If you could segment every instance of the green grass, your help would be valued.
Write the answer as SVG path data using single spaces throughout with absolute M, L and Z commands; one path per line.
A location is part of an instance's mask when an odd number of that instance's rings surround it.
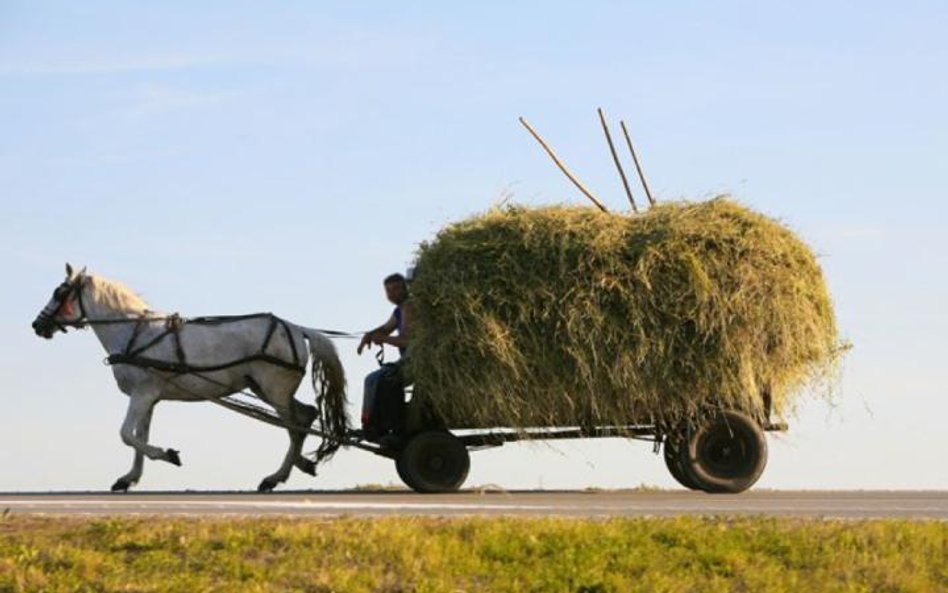
M 379 591 L 383 592 L 534 591 L 580 592 L 849 591 L 929 592 L 946 590 L 948 522 L 826 521 L 787 519 L 720 518 L 616 519 L 601 521 L 557 519 L 477 518 L 288 519 L 50 518 L 13 514 L 0 521 L 0 592 L 203 592 L 282 592 Z

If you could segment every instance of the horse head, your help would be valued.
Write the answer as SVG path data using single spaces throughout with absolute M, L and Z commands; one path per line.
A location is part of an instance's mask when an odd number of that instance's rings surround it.
M 84 268 L 75 273 L 71 265 L 66 263 L 66 278 L 53 292 L 52 297 L 36 318 L 32 324 L 33 329 L 38 336 L 51 339 L 57 330 L 65 332 L 67 326 L 82 327 L 82 322 L 85 316 L 82 300 L 82 291 L 87 278 Z

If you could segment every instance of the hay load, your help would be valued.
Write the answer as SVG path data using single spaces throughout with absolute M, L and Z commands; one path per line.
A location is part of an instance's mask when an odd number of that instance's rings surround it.
M 762 420 L 765 406 L 762 391 L 769 392 L 776 415 L 789 411 L 800 388 L 829 375 L 840 352 L 833 311 L 819 265 L 810 249 L 787 228 L 728 199 L 720 198 L 706 202 L 657 205 L 642 215 L 619 215 L 581 207 L 505 207 L 449 226 L 420 247 L 412 290 L 417 319 L 409 346 L 416 396 L 428 401 L 452 427 L 615 425 L 642 422 L 676 423 L 696 417 L 711 407 L 740 410 Z

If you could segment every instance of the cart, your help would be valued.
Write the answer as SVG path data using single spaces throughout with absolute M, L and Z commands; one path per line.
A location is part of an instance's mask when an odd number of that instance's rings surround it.
M 360 441 L 345 443 L 393 460 L 400 479 L 414 491 L 424 493 L 444 493 L 458 491 L 466 480 L 470 466 L 470 452 L 483 450 L 522 440 L 548 440 L 602 438 L 628 438 L 652 442 L 656 453 L 661 452 L 666 467 L 677 482 L 688 489 L 716 493 L 739 493 L 751 487 L 763 472 L 767 459 L 766 431 L 787 431 L 787 424 L 770 421 L 770 399 L 767 392 L 761 394 L 765 403 L 763 416 L 758 419 L 739 411 L 708 409 L 697 422 L 671 426 L 650 422 L 613 426 L 512 428 L 448 427 L 418 398 L 412 397 L 409 389 L 402 430 L 377 442 Z

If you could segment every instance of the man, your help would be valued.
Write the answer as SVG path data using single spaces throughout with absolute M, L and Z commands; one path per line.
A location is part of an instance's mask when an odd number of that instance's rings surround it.
M 385 278 L 383 283 L 387 299 L 396 307 L 389 319 L 383 324 L 365 334 L 357 347 L 357 353 L 361 355 L 362 351 L 371 344 L 382 345 L 386 344 L 397 347 L 402 357 L 395 365 L 384 365 L 379 369 L 369 374 L 365 379 L 362 412 L 362 423 L 365 436 L 370 440 L 375 440 L 399 429 L 400 416 L 404 402 L 401 368 L 405 358 L 412 319 L 413 308 L 409 296 L 407 281 L 403 275 L 396 273 Z

